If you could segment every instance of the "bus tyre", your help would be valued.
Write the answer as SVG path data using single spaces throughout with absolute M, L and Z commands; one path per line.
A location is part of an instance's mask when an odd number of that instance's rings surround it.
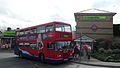
M 19 57 L 22 58 L 23 57 L 22 52 L 19 52 Z
M 39 59 L 40 57 L 40 62 L 42 62 L 43 63 L 45 59 L 44 54 L 40 54 Z

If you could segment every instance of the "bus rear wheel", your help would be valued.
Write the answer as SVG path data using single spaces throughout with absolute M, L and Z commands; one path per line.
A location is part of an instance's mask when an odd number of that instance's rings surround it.
M 44 54 L 40 54 L 39 59 L 40 57 L 40 62 L 42 62 L 42 64 L 45 60 Z

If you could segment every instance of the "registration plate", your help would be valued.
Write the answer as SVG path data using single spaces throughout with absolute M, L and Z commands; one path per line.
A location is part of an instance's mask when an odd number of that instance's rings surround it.
M 64 59 L 64 61 L 67 61 L 69 59 Z

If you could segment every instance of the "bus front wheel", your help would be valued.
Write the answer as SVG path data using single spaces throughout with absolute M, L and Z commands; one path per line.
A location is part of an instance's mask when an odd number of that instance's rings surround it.
M 44 54 L 40 54 L 40 56 L 39 57 L 41 62 L 43 63 L 45 59 Z
M 22 52 L 19 52 L 19 57 L 22 58 L 23 57 Z

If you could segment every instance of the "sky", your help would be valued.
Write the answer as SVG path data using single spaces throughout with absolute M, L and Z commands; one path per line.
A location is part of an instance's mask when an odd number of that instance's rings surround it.
M 120 8 L 120 4 L 119 0 L 0 0 L 0 30 L 5 29 L 8 27 L 11 27 L 13 29 L 19 28 L 23 28 L 36 25 L 42 24 L 54 21 L 58 21 L 68 23 L 72 25 L 73 29 L 75 28 L 76 24 L 74 16 L 74 13 L 88 9 L 94 8 L 108 11 L 117 13 L 114 17 L 113 23 L 116 24 L 120 24 Z

